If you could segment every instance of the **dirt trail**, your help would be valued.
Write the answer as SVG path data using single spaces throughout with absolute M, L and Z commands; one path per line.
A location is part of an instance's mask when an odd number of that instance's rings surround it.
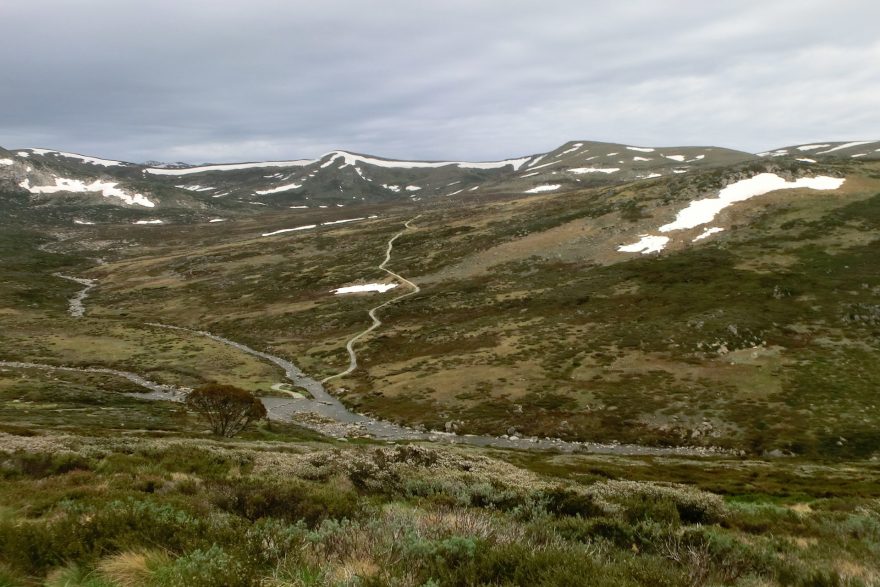
M 346 349 L 349 355 L 349 367 L 341 372 L 324 378 L 320 383 L 325 383 L 333 379 L 343 377 L 353 372 L 357 367 L 357 357 L 353 346 L 356 342 L 383 324 L 376 314 L 378 310 L 421 291 L 418 285 L 398 274 L 390 270 L 386 267 L 390 260 L 394 241 L 411 228 L 411 223 L 420 217 L 416 216 L 404 223 L 404 229 L 392 236 L 387 245 L 385 257 L 382 263 L 378 265 L 378 268 L 410 287 L 410 291 L 385 302 L 369 310 L 368 314 L 372 320 L 372 324 L 368 328 L 352 337 L 346 344 Z

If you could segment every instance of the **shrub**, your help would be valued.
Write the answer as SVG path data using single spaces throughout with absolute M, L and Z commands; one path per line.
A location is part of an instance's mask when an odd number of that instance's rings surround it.
M 589 493 L 595 497 L 597 503 L 610 510 L 623 509 L 630 513 L 626 514 L 632 519 L 637 519 L 640 515 L 651 519 L 672 521 L 676 516 L 681 522 L 695 524 L 709 524 L 721 522 L 727 515 L 727 507 L 720 496 L 680 485 L 625 481 L 604 481 L 589 487 Z M 676 509 L 676 514 L 672 513 L 672 508 Z
M 294 522 L 302 520 L 311 527 L 326 519 L 356 518 L 360 513 L 360 507 L 357 495 L 350 491 L 341 490 L 334 487 L 289 481 L 249 479 L 216 481 L 211 487 L 211 500 L 219 508 L 253 521 L 265 518 L 276 518 Z
M 680 523 L 680 515 L 675 503 L 665 496 L 646 494 L 633 494 L 622 500 L 623 513 L 625 518 L 629 523 L 633 524 L 643 521 L 651 521 L 676 526 Z
M 558 515 L 569 516 L 577 516 L 585 518 L 600 516 L 606 512 L 596 502 L 595 498 L 591 495 L 572 491 L 561 487 L 557 487 L 543 492 L 542 496 L 546 502 L 546 506 L 547 511 Z
M 155 582 L 161 585 L 169 587 L 214 587 L 221 585 L 228 587 L 248 586 L 252 583 L 252 579 L 241 563 L 229 555 L 224 549 L 215 545 L 205 550 L 195 550 L 184 556 L 179 558 L 169 565 L 158 569 L 155 576 Z
M 41 453 L 17 452 L 4 456 L 0 466 L 0 474 L 6 478 L 22 477 L 41 478 L 62 474 L 76 470 L 90 470 L 91 466 L 89 460 L 74 453 Z

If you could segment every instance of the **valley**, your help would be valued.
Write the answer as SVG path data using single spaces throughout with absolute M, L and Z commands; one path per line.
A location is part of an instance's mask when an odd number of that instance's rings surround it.
M 0 491 L 0 577 L 74 576 L 80 569 L 107 578 L 122 555 L 188 576 L 131 525 L 173 536 L 173 552 L 200 553 L 199 578 L 222 559 L 242 570 L 241 586 L 266 580 L 269 571 L 296 585 L 285 565 L 314 569 L 324 584 L 357 584 L 352 576 L 415 586 L 438 575 L 447 584 L 468 584 L 530 565 L 562 584 L 579 584 L 568 574 L 586 559 L 612 584 L 739 584 L 739 577 L 761 577 L 773 584 L 805 584 L 829 570 L 868 586 L 878 575 L 870 550 L 876 526 L 880 295 L 876 261 L 880 223 L 880 159 L 859 153 L 869 145 L 828 142 L 753 155 L 717 148 L 636 148 L 577 141 L 545 154 L 489 164 L 396 162 L 338 151 L 313 160 L 183 167 L 144 166 L 36 149 L 0 169 L 0 388 L 5 484 Z M 207 383 L 231 384 L 258 395 L 269 417 L 232 440 L 212 437 L 184 401 L 189 390 Z M 102 523 L 76 553 L 60 543 L 66 532 L 41 511 L 78 532 Z M 285 546 L 276 553 L 265 545 L 281 539 L 270 526 L 283 527 Z M 501 568 L 477 569 L 487 557 L 503 557 Z M 46 555 L 11 556 L 20 543 Z M 421 528 L 419 537 L 394 530 L 402 523 Z M 168 532 L 165 511 L 174 511 L 176 531 Z M 358 556 L 376 566 L 352 571 Z M 230 580 L 220 570 L 203 584 Z M 334 543 L 355 538 L 372 547 Z
M 870 368 L 851 375 L 847 394 L 819 401 L 841 375 L 816 371 L 824 361 L 864 363 L 876 344 L 869 325 L 847 317 L 874 306 L 877 288 L 870 262 L 878 183 L 875 163 L 830 143 L 823 163 L 806 163 L 780 153 L 729 160 L 687 149 L 658 149 L 656 157 L 693 160 L 706 167 L 667 177 L 610 181 L 594 187 L 566 188 L 563 193 L 490 193 L 486 183 L 467 194 L 300 209 L 260 210 L 222 222 L 193 223 L 190 211 L 159 206 L 164 225 L 136 227 L 118 223 L 76 224 L 102 205 L 39 198 L 40 216 L 32 216 L 31 245 L 78 269 L 31 275 L 32 285 L 57 301 L 72 273 L 86 289 L 70 298 L 74 326 L 48 327 L 49 335 L 23 342 L 42 317 L 10 304 L 6 348 L 23 349 L 4 359 L 45 363 L 47 358 L 158 375 L 159 382 L 187 388 L 211 379 L 240 384 L 243 378 L 194 370 L 154 346 L 169 336 L 147 334 L 153 321 L 208 332 L 286 359 L 327 388 L 338 405 L 408 428 L 498 437 L 557 438 L 567 441 L 710 448 L 736 451 L 839 452 L 826 443 L 849 434 L 872 439 L 871 388 L 877 376 Z M 338 151 L 317 160 L 142 170 L 141 175 L 180 178 L 272 171 L 276 166 L 311 173 L 373 168 L 403 173 L 491 171 L 597 153 L 654 153 L 644 148 L 573 141 L 548 154 L 493 164 L 395 162 Z M 28 163 L 41 157 L 71 165 L 128 170 L 132 164 L 31 149 Z M 122 333 L 141 347 L 136 354 L 100 351 Z M 279 380 L 261 368 L 245 388 L 266 391 Z M 397 289 L 357 292 L 359 283 L 384 281 Z M 816 424 L 795 431 L 785 422 L 808 417 Z M 120 202 L 109 214 L 125 214 L 139 204 Z M 762 415 L 761 436 L 751 426 L 757 409 Z M 77 296 L 87 294 L 89 307 L 83 317 Z M 664 243 L 643 249 L 627 244 L 639 241 Z M 202 345 L 187 337 L 172 346 Z M 148 356 L 168 356 L 162 368 Z M 33 205 L 15 214 L 37 213 Z M 356 293 L 333 295 L 340 287 Z M 216 351 L 200 347 L 206 359 Z

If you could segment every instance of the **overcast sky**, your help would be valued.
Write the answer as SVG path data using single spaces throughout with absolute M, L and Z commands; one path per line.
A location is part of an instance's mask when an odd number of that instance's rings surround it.
M 729 3 L 700 0 L 541 0 L 239 0 L 0 0 L 0 145 L 7 147 L 39 146 L 140 162 L 147 160 L 206 162 L 312 157 L 336 148 L 396 158 L 491 160 L 546 151 L 574 138 L 644 145 L 718 145 L 752 151 L 819 140 L 880 139 L 880 2 L 873 0 L 737 0 Z

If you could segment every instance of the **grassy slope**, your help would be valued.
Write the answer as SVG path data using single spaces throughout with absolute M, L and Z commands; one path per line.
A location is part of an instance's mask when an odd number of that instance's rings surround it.
M 340 384 L 349 403 L 384 416 L 434 427 L 456 419 L 462 431 L 502 433 L 513 426 L 519 434 L 637 442 L 722 444 L 756 452 L 777 449 L 823 456 L 862 457 L 876 450 L 877 323 L 876 244 L 880 199 L 874 166 L 847 164 L 822 170 L 850 174 L 844 193 L 784 192 L 724 215 L 729 232 L 698 247 L 675 246 L 669 255 L 623 259 L 613 247 L 669 217 L 685 202 L 718 185 L 724 174 L 716 170 L 686 178 L 522 200 L 442 204 L 424 210 L 415 230 L 397 241 L 391 267 L 423 283 L 423 293 L 382 311 L 386 324 L 360 348 L 362 368 Z M 89 272 L 102 282 L 89 304 L 91 321 L 63 322 L 62 333 L 37 339 L 29 328 L 47 328 L 41 321 L 6 333 L 14 357 L 107 364 L 153 373 L 159 379 L 186 384 L 221 377 L 258 389 L 278 379 L 265 366 L 195 337 L 144 328 L 143 321 L 152 319 L 207 328 L 261 348 L 267 345 L 317 375 L 329 375 L 345 365 L 344 340 L 366 325 L 366 311 L 384 296 L 330 297 L 328 290 L 359 279 L 371 281 L 384 277 L 376 268 L 386 241 L 408 216 L 392 208 L 371 222 L 291 237 L 260 238 L 259 231 L 316 220 L 316 215 L 252 220 L 218 228 L 103 232 L 100 237 L 129 245 L 112 249 L 111 263 Z M 181 347 L 190 351 L 186 368 L 174 360 Z M 136 342 L 141 352 L 124 350 Z

